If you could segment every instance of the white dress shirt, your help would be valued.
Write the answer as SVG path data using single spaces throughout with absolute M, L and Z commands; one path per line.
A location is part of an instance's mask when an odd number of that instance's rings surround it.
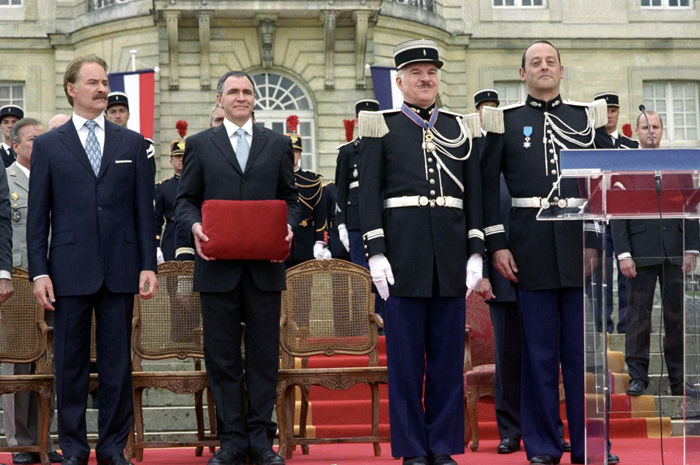
M 83 117 L 73 113 L 72 118 L 73 125 L 74 124 L 82 145 L 85 146 L 89 131 L 85 124 L 88 120 Z M 105 121 L 104 114 L 101 114 L 93 120 L 97 123 L 94 129 L 100 148 L 101 152 L 104 153 L 105 139 Z
M 246 133 L 245 137 L 249 147 L 251 147 L 252 143 L 253 131 L 253 125 L 252 118 L 249 118 L 245 124 L 240 127 L 225 118 L 223 124 L 226 130 L 231 144 L 234 151 L 235 152 L 236 145 L 238 137 L 235 133 L 239 129 L 243 129 Z

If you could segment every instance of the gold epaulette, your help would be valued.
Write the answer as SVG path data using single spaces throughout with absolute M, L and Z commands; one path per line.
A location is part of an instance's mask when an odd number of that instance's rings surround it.
M 482 111 L 481 128 L 488 132 L 501 134 L 505 133 L 504 118 L 503 112 L 509 110 L 524 106 L 524 102 L 517 102 L 519 103 L 498 108 L 483 106 Z
M 568 105 L 582 107 L 586 108 L 589 117 L 593 122 L 594 128 L 599 128 L 607 124 L 607 102 L 603 99 L 599 99 L 592 102 L 586 103 L 566 100 L 564 103 Z
M 358 131 L 359 137 L 380 138 L 388 134 L 389 129 L 384 118 L 384 114 L 400 112 L 400 109 L 390 109 L 392 110 L 387 110 L 376 112 L 361 111 L 358 116 L 359 122 L 358 127 L 359 125 Z

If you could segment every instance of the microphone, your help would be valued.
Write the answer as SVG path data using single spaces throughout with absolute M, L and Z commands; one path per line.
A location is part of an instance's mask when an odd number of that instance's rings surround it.
M 660 171 L 656 171 L 655 174 L 655 183 L 657 195 L 660 196 L 661 194 L 661 173 Z
M 646 113 L 646 109 L 644 104 L 640 104 L 639 107 L 640 112 L 643 114 L 647 124 L 647 130 L 648 130 L 651 141 L 652 148 L 655 148 L 655 144 L 652 130 L 651 129 L 648 117 Z

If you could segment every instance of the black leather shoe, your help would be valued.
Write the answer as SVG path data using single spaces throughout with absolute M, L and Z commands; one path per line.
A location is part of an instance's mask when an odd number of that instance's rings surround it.
M 555 460 L 550 454 L 538 454 L 530 459 L 530 464 L 554 465 L 559 464 L 559 460 Z
M 85 460 L 75 456 L 66 456 L 68 457 L 64 457 L 63 465 L 87 465 L 87 460 Z
M 453 460 L 451 456 L 447 454 L 437 453 L 435 454 L 428 454 L 428 460 L 430 465 L 457 465 L 457 462 Z
M 63 455 L 58 452 L 54 451 L 48 454 L 51 463 L 63 463 L 64 459 Z M 37 458 L 39 458 L 38 456 L 37 454 Z M 41 460 L 37 461 L 40 462 L 40 461 Z
M 620 463 L 620 459 L 617 455 L 610 453 L 608 455 L 608 465 L 618 464 Z
M 29 452 L 22 452 L 18 453 L 12 453 L 13 464 L 31 464 L 40 462 L 39 458 L 39 454 L 33 454 Z
M 403 460 L 403 465 L 430 465 L 430 461 L 429 463 L 427 456 L 417 456 L 415 457 L 404 457 Z
M 497 449 L 497 454 L 510 454 L 520 450 L 520 441 L 513 438 L 506 437 L 506 438 L 501 439 Z
M 646 387 L 641 379 L 632 379 L 629 384 L 626 394 L 630 396 L 638 396 L 642 395 L 645 391 Z
M 561 438 L 561 443 L 563 451 L 564 452 L 571 452 L 572 448 L 571 449 L 571 444 L 568 442 L 563 438 Z
M 687 397 L 700 397 L 700 392 L 692 385 L 685 383 L 685 392 L 683 391 L 683 385 L 672 387 L 671 390 L 672 395 L 677 396 L 681 396 L 685 395 Z
M 125 459 L 124 454 L 118 453 L 106 458 L 98 459 L 98 465 L 134 465 L 129 461 Z
M 223 449 L 219 449 L 214 455 L 208 462 L 207 465 L 247 465 L 247 459 L 246 454 L 238 453 L 231 450 Z
M 251 451 L 250 456 L 250 463 L 260 465 L 284 465 L 285 463 L 284 458 L 277 454 L 272 450 L 269 449 L 262 452 L 255 453 Z

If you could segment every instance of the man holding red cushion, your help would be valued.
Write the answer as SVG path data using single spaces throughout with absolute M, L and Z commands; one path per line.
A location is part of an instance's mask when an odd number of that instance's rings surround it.
M 285 460 L 272 451 L 272 442 L 277 429 L 272 417 L 277 379 L 281 293 L 285 288 L 285 264 L 259 260 L 216 260 L 203 252 L 202 244 L 210 239 L 202 231 L 202 202 L 213 199 L 234 200 L 284 200 L 288 207 L 287 225 L 297 224 L 299 220 L 298 197 L 294 179 L 292 145 L 288 137 L 254 124 L 252 119 L 255 97 L 253 78 L 243 72 L 231 71 L 222 76 L 217 85 L 217 101 L 226 114 L 223 124 L 189 137 L 185 150 L 185 160 L 179 186 L 176 213 L 184 229 L 193 231 L 196 250 L 194 280 L 194 291 L 200 292 L 204 335 L 204 352 L 208 375 L 217 410 L 217 426 L 221 447 L 208 463 L 212 465 L 240 465 L 248 463 L 263 465 L 283 465 Z M 241 325 L 244 321 L 246 325 L 246 371 L 244 376 L 241 360 Z M 221 218 L 223 222 L 230 221 L 232 227 L 246 227 L 231 218 Z M 249 404 L 244 408 L 243 385 L 245 381 Z M 289 243 L 293 236 L 290 227 L 286 239 Z

